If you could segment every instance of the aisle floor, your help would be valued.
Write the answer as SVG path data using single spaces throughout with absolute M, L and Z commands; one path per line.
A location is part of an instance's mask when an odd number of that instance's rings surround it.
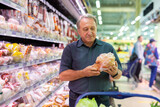
M 137 84 L 137 86 L 136 88 L 134 83 L 130 81 L 128 83 L 128 79 L 127 78 L 122 76 L 121 79 L 116 81 L 116 85 L 119 87 L 119 91 L 122 92 L 136 93 L 150 95 L 154 96 L 158 98 L 160 98 L 160 92 L 157 88 L 153 86 L 153 90 L 149 90 L 148 81 L 145 79 L 144 78 L 142 82 Z M 153 101 L 156 102 L 154 99 L 147 98 L 137 97 L 130 97 L 132 98 L 120 99 L 121 100 L 117 99 L 119 100 L 115 99 L 115 101 L 116 107 L 151 107 L 151 105 L 150 105 Z M 119 103 L 122 106 L 118 106 Z

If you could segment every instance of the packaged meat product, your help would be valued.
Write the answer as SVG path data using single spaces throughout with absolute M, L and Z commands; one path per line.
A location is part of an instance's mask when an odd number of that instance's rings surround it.
M 14 51 L 12 55 L 14 63 L 15 62 L 21 62 L 22 61 L 24 57 L 23 53 L 18 51 Z
M 5 22 L 5 20 L 4 16 L 0 15 L 0 22 Z
M 105 53 L 101 54 L 97 57 L 96 62 L 93 66 L 100 70 L 101 71 L 107 70 L 105 69 L 108 68 L 111 66 L 115 66 L 115 57 L 113 53 L 109 52 L 110 53 Z
M 5 46 L 4 42 L 0 42 L 0 49 L 4 49 L 5 47 Z
M 37 0 L 33 0 L 32 3 L 33 10 L 32 10 L 33 12 L 33 16 L 37 18 L 38 14 L 39 5 L 39 1 Z
M 0 22 L 0 28 L 5 29 L 9 28 L 8 27 L 7 23 L 5 22 Z
M 7 88 L 3 88 L 2 90 L 3 94 L 2 95 L 3 99 L 7 99 L 11 97 L 13 93 L 12 93 L 11 89 Z
M 1 56 L 5 56 L 9 55 L 9 51 L 7 49 L 4 49 L 0 50 L 0 58 Z
M 4 63 L 3 61 L 3 65 L 7 65 L 12 63 L 13 61 L 13 57 L 11 56 L 4 56 L 3 59 Z

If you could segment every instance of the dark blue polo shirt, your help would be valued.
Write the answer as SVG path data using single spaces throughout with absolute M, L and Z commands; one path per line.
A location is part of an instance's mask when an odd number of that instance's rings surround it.
M 104 42 L 97 39 L 95 41 L 92 47 L 90 47 L 90 48 L 85 45 L 81 39 L 68 45 L 66 47 L 63 52 L 60 68 L 60 73 L 64 71 L 69 69 L 76 70 L 81 70 L 90 65 L 93 65 L 95 62 L 97 57 L 101 54 L 110 52 L 114 54 L 117 62 L 118 62 L 118 67 L 121 71 L 121 64 L 114 48 L 109 44 Z M 109 78 L 109 74 L 104 72 L 101 72 L 101 73 L 99 76 L 87 77 L 72 81 L 69 82 L 69 88 L 74 92 L 80 94 L 82 94 L 86 92 L 99 91 L 107 91 L 110 87 L 111 86 Z

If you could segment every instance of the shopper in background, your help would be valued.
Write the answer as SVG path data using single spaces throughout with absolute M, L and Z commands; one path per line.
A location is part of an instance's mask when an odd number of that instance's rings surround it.
M 143 42 L 143 37 L 141 34 L 139 37 L 138 35 L 137 41 L 134 45 L 134 46 L 133 50 L 132 55 L 136 54 L 138 59 L 138 62 L 137 69 L 136 69 L 134 77 L 135 81 L 139 82 L 143 81 L 139 78 L 140 70 L 141 72 L 142 61 L 144 57 L 143 56 L 144 50 L 142 45 L 141 44 L 142 40 Z
M 79 20 L 77 22 L 77 29 L 79 34 L 81 38 L 77 41 L 67 45 L 63 52 L 61 63 L 59 76 L 62 81 L 70 81 L 69 84 L 70 91 L 69 96 L 69 101 L 70 107 L 74 107 L 76 99 L 78 98 L 78 96 L 87 92 L 97 92 L 108 91 L 111 86 L 111 83 L 109 79 L 110 74 L 114 79 L 118 79 L 120 78 L 122 74 L 121 69 L 121 64 L 114 48 L 109 44 L 96 39 L 97 26 L 97 22 L 95 17 L 90 14 L 86 14 L 86 15 L 81 16 Z M 112 52 L 115 56 L 117 64 L 116 65 L 117 67 L 113 66 L 112 68 L 112 65 L 108 71 L 100 72 L 95 68 L 91 66 L 95 63 L 97 57 L 102 53 L 110 53 L 108 52 Z M 98 104 L 102 103 L 108 107 L 109 105 L 109 97 L 105 96 L 94 96 Z
M 154 81 L 156 77 L 158 63 L 157 59 L 159 58 L 158 51 L 157 53 L 156 41 L 154 39 L 150 39 L 150 43 L 146 45 L 145 52 L 144 50 L 145 63 L 144 64 L 149 66 L 149 67 L 151 70 L 151 74 L 149 84 L 149 89 L 152 90 L 152 86 Z

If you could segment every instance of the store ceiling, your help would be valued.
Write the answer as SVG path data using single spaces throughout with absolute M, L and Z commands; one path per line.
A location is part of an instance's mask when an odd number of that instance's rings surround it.
M 122 26 L 127 25 L 129 26 L 130 30 L 127 34 L 128 34 L 129 36 L 130 32 L 134 32 L 134 26 L 136 25 L 130 25 L 131 21 L 135 19 L 136 5 L 136 0 L 99 0 L 100 2 L 100 6 L 99 10 L 101 10 L 102 21 L 102 25 L 98 25 L 98 34 L 103 37 L 104 36 L 109 36 L 111 38 L 118 35 L 120 30 Z M 95 15 L 97 18 L 98 19 L 97 11 L 98 9 L 96 7 L 96 0 L 89 0 L 89 4 L 90 3 L 93 15 Z M 141 11 L 148 3 L 152 0 L 141 0 Z M 125 34 L 124 36 L 126 36 Z M 122 39 L 121 37 L 120 39 Z M 114 33 L 111 33 L 112 32 Z

